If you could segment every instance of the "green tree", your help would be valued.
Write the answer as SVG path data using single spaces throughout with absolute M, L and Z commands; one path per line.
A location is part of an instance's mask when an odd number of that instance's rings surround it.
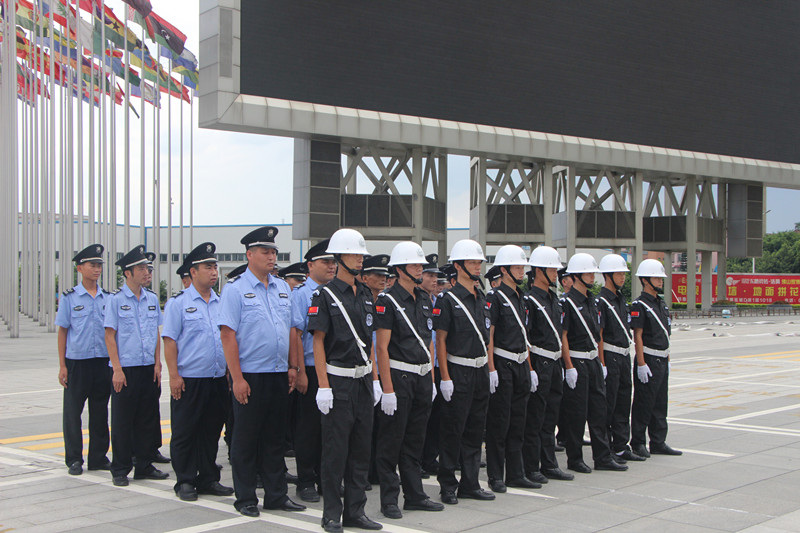
M 800 273 L 800 232 L 792 231 L 785 231 L 765 235 L 763 243 L 763 252 L 761 257 L 755 259 L 755 271 L 761 273 L 776 273 L 795 274 Z M 728 258 L 727 263 L 728 273 L 752 272 L 753 262 L 751 258 Z

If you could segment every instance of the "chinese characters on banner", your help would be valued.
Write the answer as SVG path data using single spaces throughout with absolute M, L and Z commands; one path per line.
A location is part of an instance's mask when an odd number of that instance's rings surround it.
M 727 294 L 726 299 L 736 303 L 749 304 L 768 304 L 781 301 L 791 304 L 800 304 L 800 275 L 760 274 L 728 274 L 727 281 Z M 677 274 L 673 275 L 673 302 L 683 303 L 687 302 L 687 274 Z M 697 302 L 701 302 L 701 274 L 696 274 L 697 283 L 695 289 Z M 717 274 L 712 274 L 712 301 L 717 301 Z

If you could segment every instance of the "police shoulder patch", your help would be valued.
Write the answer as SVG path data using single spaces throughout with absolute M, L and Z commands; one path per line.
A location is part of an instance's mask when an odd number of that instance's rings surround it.
M 382 315 L 385 314 L 385 306 L 376 305 L 376 311 L 377 313 Z

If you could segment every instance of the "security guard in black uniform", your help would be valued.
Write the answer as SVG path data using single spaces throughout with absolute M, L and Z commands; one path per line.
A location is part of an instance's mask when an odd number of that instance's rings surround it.
M 542 484 L 526 478 L 523 462 L 522 451 L 527 404 L 535 374 L 531 369 L 528 352 L 527 319 L 524 296 L 517 286 L 522 282 L 528 261 L 523 249 L 514 245 L 505 245 L 498 250 L 493 268 L 497 268 L 500 273 L 500 284 L 487 293 L 486 302 L 489 307 L 491 321 L 490 340 L 493 350 L 489 355 L 490 398 L 488 409 L 486 431 L 486 460 L 490 487 L 493 492 L 505 493 L 507 486 L 521 488 L 541 488 Z
M 616 254 L 610 254 L 603 257 L 598 265 L 605 279 L 605 285 L 600 291 L 597 302 L 600 315 L 601 341 L 598 346 L 599 356 L 607 369 L 606 384 L 608 440 L 616 462 L 623 464 L 627 461 L 643 461 L 646 459 L 633 453 L 627 445 L 630 438 L 630 412 L 632 389 L 632 380 L 630 351 L 633 346 L 633 339 L 629 323 L 629 310 L 621 291 L 625 282 L 626 274 L 629 270 L 625 258 Z
M 565 423 L 565 434 L 568 468 L 581 473 L 591 473 L 591 468 L 583 461 L 582 446 L 584 426 L 588 423 L 595 466 L 597 470 L 624 471 L 628 466 L 619 464 L 612 459 L 607 438 L 604 368 L 598 357 L 597 346 L 600 339 L 599 316 L 594 298 L 588 291 L 593 285 L 594 275 L 599 270 L 593 256 L 583 253 L 577 253 L 570 259 L 566 272 L 574 278 L 574 284 L 566 297 L 563 312 L 562 356 L 565 366 L 565 380 L 567 384 L 563 404 Z
M 364 514 L 374 407 L 381 398 L 380 382 L 373 380 L 372 341 L 374 304 L 371 293 L 355 278 L 360 272 L 367 250 L 363 236 L 355 230 L 344 228 L 333 233 L 326 252 L 333 254 L 340 266 L 335 279 L 317 290 L 308 311 L 309 318 L 308 329 L 314 335 L 314 357 L 319 386 L 316 397 L 318 407 L 321 413 L 322 445 L 321 482 L 324 503 L 322 526 L 327 532 L 340 532 L 344 526 L 375 530 L 383 528 Z M 341 486 L 344 480 L 344 506 L 342 502 Z
M 485 260 L 481 246 L 473 240 L 465 239 L 454 243 L 450 257 L 458 273 L 457 284 L 436 301 L 434 312 L 434 327 L 437 331 L 436 349 L 442 378 L 440 388 L 444 401 L 440 432 L 440 462 L 438 476 L 442 502 L 448 504 L 458 504 L 458 497 L 481 500 L 494 500 L 496 495 L 481 488 L 478 480 L 481 456 L 481 447 L 485 426 L 489 395 L 488 354 L 492 347 L 488 344 L 491 321 L 483 292 L 474 285 L 480 281 L 479 273 L 481 265 Z M 454 473 L 461 460 L 461 479 L 457 480 Z
M 671 322 L 668 308 L 659 294 L 663 292 L 663 286 L 666 276 L 663 265 L 659 261 L 652 259 L 646 259 L 639 265 L 636 275 L 641 278 L 643 285 L 643 293 L 631 306 L 631 325 L 634 330 L 634 340 L 636 352 L 636 377 L 634 381 L 634 392 L 631 421 L 631 449 L 638 455 L 648 458 L 651 454 L 672 455 L 682 455 L 681 451 L 675 450 L 666 444 L 668 399 L 668 382 L 670 370 L 669 350 L 670 346 Z M 646 432 L 649 433 L 650 442 L 649 453 L 645 446 Z
M 422 283 L 422 270 L 426 260 L 422 248 L 414 242 L 400 242 L 393 248 L 390 263 L 396 270 L 399 279 L 392 288 L 380 294 L 375 303 L 375 325 L 377 332 L 376 351 L 383 391 L 376 451 L 376 460 L 381 492 L 381 512 L 388 518 L 397 519 L 403 516 L 397 504 L 401 481 L 404 495 L 404 510 L 442 511 L 445 507 L 440 503 L 431 501 L 423 489 L 420 465 L 427 421 L 436 392 L 432 380 L 432 303 L 427 293 L 418 286 Z M 396 471 L 398 465 L 400 477 Z
M 558 252 L 551 247 L 541 246 L 532 251 L 529 263 L 533 268 L 533 281 L 525 300 L 528 312 L 528 330 L 531 347 L 530 364 L 537 378 L 532 381 L 532 391 L 528 400 L 523 449 L 523 459 L 527 478 L 538 483 L 547 483 L 549 479 L 568 481 L 574 479 L 574 475 L 560 470 L 555 453 L 555 427 L 558 420 L 563 394 L 563 368 L 561 364 L 562 309 L 555 292 L 555 279 L 561 264 Z

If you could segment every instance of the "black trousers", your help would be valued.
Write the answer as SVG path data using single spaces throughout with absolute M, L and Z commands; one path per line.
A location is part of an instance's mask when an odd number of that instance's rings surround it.
M 478 481 L 481 456 L 481 447 L 484 433 L 489 397 L 489 387 L 488 366 L 474 368 L 448 363 L 448 370 L 454 386 L 454 391 L 451 400 L 443 404 L 440 429 L 440 463 L 437 477 L 441 491 L 455 491 L 460 488 L 466 491 L 476 490 L 480 488 Z M 461 461 L 461 476 L 460 481 L 455 478 L 455 471 Z
M 607 438 L 606 419 L 607 404 L 605 394 L 605 382 L 603 377 L 602 366 L 598 358 L 592 359 L 581 359 L 572 357 L 572 362 L 578 373 L 577 383 L 575 389 L 564 386 L 563 404 L 565 424 L 563 428 L 565 439 L 568 466 L 583 460 L 582 447 L 584 428 L 588 422 L 594 462 L 597 464 L 610 460 L 610 450 Z
M 668 428 L 667 423 L 669 363 L 669 359 L 645 354 L 644 358 L 652 373 L 647 384 L 641 383 L 638 378 L 638 373 L 634 379 L 634 394 L 631 415 L 631 445 L 634 446 L 646 443 L 646 431 L 649 431 L 650 444 L 663 444 L 666 439 Z M 636 373 L 635 366 L 633 372 Z
M 553 360 L 539 355 L 531 354 L 532 362 L 537 373 L 539 382 L 536 392 L 530 394 L 528 401 L 523 447 L 522 451 L 525 474 L 531 474 L 542 469 L 554 469 L 559 467 L 555 452 L 555 427 L 559 419 L 563 391 L 562 368 L 559 360 Z
M 381 411 L 376 450 L 376 463 L 380 484 L 381 505 L 397 504 L 401 482 L 405 501 L 415 503 L 428 499 L 424 491 L 421 478 L 421 460 L 427 423 L 431 408 L 432 379 L 430 374 L 423 376 L 417 374 L 391 369 L 391 375 L 394 391 L 397 397 L 397 410 L 391 417 Z M 399 466 L 399 478 L 396 470 Z
M 608 372 L 606 380 L 607 415 L 608 438 L 611 449 L 615 454 L 624 451 L 630 438 L 630 424 L 632 385 L 631 356 L 605 351 L 605 361 Z
M 334 398 L 333 407 L 327 415 L 321 415 L 322 448 L 321 484 L 324 502 L 323 519 L 338 521 L 342 518 L 357 518 L 363 515 L 366 502 L 366 489 L 369 466 L 371 440 L 373 421 L 373 387 L 371 374 L 355 379 L 328 375 Z M 344 505 L 342 501 L 341 484 L 344 480 Z
M 439 443 L 441 412 L 444 401 L 439 390 L 439 385 L 441 381 L 441 374 L 438 367 L 434 367 L 434 386 L 437 387 L 437 395 L 433 402 L 427 425 L 422 458 L 422 468 L 428 472 L 438 472 L 438 467 Z
M 289 394 L 287 405 L 287 414 L 284 451 L 295 451 L 295 441 L 297 417 L 297 410 L 298 398 L 300 394 L 296 389 Z
M 288 399 L 288 379 L 286 371 L 273 373 L 243 373 L 243 377 L 249 384 L 251 391 L 248 403 L 243 405 L 233 398 L 234 423 L 231 456 L 233 480 L 236 497 L 235 508 L 240 509 L 246 506 L 259 504 L 256 493 L 256 475 L 260 474 L 264 487 L 264 507 L 272 507 L 282 505 L 287 498 L 286 468 L 284 457 L 286 415 Z
M 226 372 L 226 379 L 228 390 L 230 394 L 226 395 L 225 402 L 226 414 L 224 440 L 228 448 L 228 459 L 230 463 L 230 454 L 232 443 L 234 421 L 233 416 L 233 403 L 234 399 L 232 393 L 232 380 L 230 374 Z
M 295 437 L 295 447 L 298 481 L 297 489 L 313 488 L 320 483 L 321 443 L 321 431 L 320 412 L 316 403 L 316 396 L 318 389 L 318 379 L 314 366 L 306 366 L 306 372 L 308 379 L 308 388 L 306 393 L 298 395 Z
M 184 482 L 202 490 L 220 480 L 220 473 L 216 466 L 216 461 L 220 435 L 226 414 L 226 399 L 228 395 L 227 381 L 225 377 L 217 378 L 184 378 L 185 389 L 179 400 L 171 399 L 171 422 L 172 434 L 170 446 L 172 465 L 177 477 L 175 490 Z
M 99 468 L 108 461 L 106 454 L 109 448 L 108 406 L 111 389 L 111 372 L 108 366 L 108 358 L 95 358 L 78 360 L 66 358 L 67 374 L 67 386 L 64 390 L 63 399 L 63 428 L 65 447 L 65 461 L 68 466 L 77 461 L 83 462 L 82 413 L 87 400 L 89 405 L 89 439 L 88 462 L 89 468 Z
M 151 468 L 154 457 L 161 444 L 159 439 L 160 433 L 159 399 L 161 390 L 159 383 L 154 382 L 154 365 L 123 367 L 127 385 L 118 393 L 111 390 L 111 443 L 113 450 L 111 472 L 113 476 L 126 476 L 132 469 L 132 457 L 136 456 L 136 471 L 144 473 Z
M 499 384 L 494 394 L 490 394 L 486 425 L 486 452 L 487 474 L 489 479 L 504 480 L 504 470 L 506 480 L 518 480 L 524 477 L 524 471 L 522 452 L 526 414 L 531 385 L 530 370 L 527 362 L 519 363 L 494 355 L 495 368 L 498 372 Z

